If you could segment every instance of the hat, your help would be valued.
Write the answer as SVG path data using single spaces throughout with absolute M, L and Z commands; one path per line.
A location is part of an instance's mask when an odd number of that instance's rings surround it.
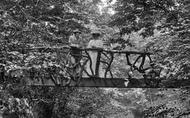
M 101 34 L 101 32 L 97 30 L 94 30 L 90 33 L 93 34 Z
M 81 33 L 78 29 L 74 29 L 76 30 L 73 30 L 73 33 Z

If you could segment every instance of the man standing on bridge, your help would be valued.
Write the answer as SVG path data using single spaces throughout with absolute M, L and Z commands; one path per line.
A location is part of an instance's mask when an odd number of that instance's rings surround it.
M 80 37 L 81 33 L 77 28 L 76 30 L 74 30 L 72 34 L 69 38 L 69 41 L 71 54 L 72 58 L 71 56 L 71 62 L 73 66 L 72 73 L 72 75 L 74 78 L 80 75 L 79 74 L 80 69 L 79 65 L 81 58 L 82 54 L 80 49 L 78 48 L 81 48 L 82 37 L 81 36 Z

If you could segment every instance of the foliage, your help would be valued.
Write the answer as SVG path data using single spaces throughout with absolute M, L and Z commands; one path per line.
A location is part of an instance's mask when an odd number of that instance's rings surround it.
M 116 10 L 118 12 L 112 17 L 116 19 L 109 23 L 112 25 L 118 26 L 121 30 L 122 35 L 123 34 L 127 33 L 128 34 L 134 31 L 136 32 L 137 31 L 142 30 L 141 35 L 144 37 L 152 36 L 154 35 L 154 31 L 155 29 L 159 30 L 164 29 L 164 31 L 168 31 L 179 29 L 178 31 L 184 29 L 188 30 L 189 25 L 185 26 L 184 23 L 186 24 L 188 20 L 189 3 L 188 0 L 167 0 L 163 1 L 153 0 L 130 0 L 126 1 L 122 0 L 119 0 L 118 3 Z
M 89 16 L 89 11 L 93 13 L 92 9 L 89 10 L 88 8 L 92 7 L 92 3 L 87 0 L 81 1 L 76 0 L 70 1 L 64 0 L 66 1 L 32 0 L 2 0 L 0 3 L 0 19 L 1 23 L 0 38 L 0 52 L 1 57 L 0 61 L 1 71 L 1 79 L 4 83 L 3 91 L 6 91 L 8 86 L 10 90 L 8 91 L 14 99 L 22 99 L 22 97 L 29 99 L 32 108 L 34 108 L 37 112 L 37 116 L 41 117 L 46 114 L 48 105 L 50 111 L 53 115 L 53 108 L 60 104 L 59 111 L 62 107 L 64 110 L 68 109 L 64 106 L 68 101 L 68 96 L 71 91 L 64 89 L 59 90 L 55 88 L 24 88 L 23 86 L 25 81 L 30 81 L 31 78 L 35 80 L 44 78 L 47 79 L 51 79 L 52 76 L 58 79 L 64 77 L 64 72 L 60 63 L 63 63 L 65 55 L 63 54 L 58 54 L 53 51 L 48 52 L 44 52 L 41 50 L 36 50 L 30 51 L 34 48 L 60 46 L 64 45 L 68 45 L 68 37 L 73 30 L 78 29 L 83 32 L 87 32 L 89 31 L 85 26 L 89 21 L 91 19 L 85 19 Z M 85 6 L 90 6 L 87 8 L 83 7 Z M 60 100 L 57 103 L 56 99 Z M 62 111 L 63 114 L 66 111 Z M 47 116 L 51 118 L 51 115 Z M 6 102 L 5 99 L 2 101 Z
M 146 44 L 148 50 L 150 50 L 155 53 L 155 59 L 157 62 L 163 69 L 162 73 L 161 71 L 161 76 L 163 77 L 177 79 L 188 79 L 189 77 L 189 72 L 190 74 L 188 67 L 189 69 L 189 43 L 188 45 L 189 40 L 188 38 L 182 39 L 177 35 L 171 36 L 167 34 L 162 34 L 157 37 L 152 38 L 152 41 Z
M 190 4 L 188 0 L 168 0 L 164 1 L 150 0 L 127 0 L 129 1 L 118 0 L 116 7 L 116 14 L 112 16 L 114 20 L 113 19 L 110 23 L 111 26 L 116 26 L 119 28 L 122 35 L 127 34 L 129 35 L 133 33 L 138 31 L 146 40 L 144 41 L 146 45 L 145 48 L 151 50 L 155 55 L 155 61 L 157 61 L 159 66 L 163 68 L 162 77 L 166 78 L 185 79 L 189 78 L 189 49 L 189 23 L 190 19 L 189 14 L 190 9 L 189 8 Z
M 189 115 L 189 89 L 158 89 L 153 89 L 148 91 L 150 91 L 150 93 L 146 95 L 150 95 L 149 96 L 148 98 L 152 101 L 146 104 L 146 108 L 149 108 L 145 110 L 145 114 L 147 118 L 152 117 L 150 118 L 154 117 L 159 118 L 163 117 L 172 118 L 179 118 L 188 117 Z
M 123 117 L 127 116 L 132 117 L 140 117 L 144 114 L 148 117 L 173 117 L 177 118 L 189 114 L 189 89 L 170 89 L 166 90 L 144 89 L 115 89 L 107 94 L 105 89 L 89 88 L 78 88 L 40 87 L 36 88 L 23 86 L 25 82 L 31 79 L 35 80 L 42 79 L 65 79 L 65 74 L 62 63 L 66 60 L 62 49 L 57 51 L 53 50 L 47 51 L 41 50 L 41 47 L 52 47 L 68 45 L 68 38 L 74 29 L 79 29 L 85 39 L 84 44 L 90 40 L 89 32 L 95 28 L 100 29 L 102 33 L 108 35 L 103 38 L 108 42 L 108 47 L 113 49 L 122 50 L 120 49 L 145 51 L 147 49 L 155 53 L 155 59 L 159 65 L 163 68 L 162 76 L 167 78 L 188 79 L 190 76 L 189 47 L 190 9 L 188 0 L 118 0 L 114 7 L 117 13 L 113 15 L 106 13 L 106 7 L 104 12 L 100 15 L 97 4 L 101 1 L 91 0 L 34 0 L 0 0 L 0 76 L 2 88 L 0 92 L 1 106 L 3 106 L 4 113 L 15 115 L 14 117 L 52 117 L 56 118 L 67 117 L 89 117 L 93 116 L 98 117 Z M 123 66 L 124 60 L 122 56 L 118 56 L 114 63 L 114 76 L 129 76 L 126 72 L 130 69 Z

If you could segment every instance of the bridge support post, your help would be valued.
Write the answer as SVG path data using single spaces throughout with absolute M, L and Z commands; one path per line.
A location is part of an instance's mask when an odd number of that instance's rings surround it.
M 101 51 L 98 51 L 97 56 L 96 62 L 95 75 L 97 77 L 101 76 L 99 72 L 102 71 L 98 68 L 100 68 L 100 61 L 101 55 Z

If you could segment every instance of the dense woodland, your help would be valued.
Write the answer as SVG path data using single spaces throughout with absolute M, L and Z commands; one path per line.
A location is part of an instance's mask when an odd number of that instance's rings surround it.
M 48 87 L 44 86 L 34 87 L 25 85 L 25 80 L 29 78 L 34 79 L 42 78 L 49 79 L 52 75 L 56 78 L 62 78 L 64 73 L 60 64 L 63 59 L 61 54 L 55 51 L 49 52 L 45 52 L 37 50 L 31 50 L 32 48 L 41 47 L 56 47 L 68 45 L 68 39 L 72 32 L 77 29 L 81 31 L 84 40 L 81 45 L 85 47 L 91 38 L 91 30 L 96 29 L 101 31 L 103 35 L 102 40 L 104 40 L 109 48 L 117 50 L 130 50 L 151 52 L 154 54 L 153 59 L 156 66 L 162 69 L 159 76 L 169 84 L 178 84 L 173 80 L 188 80 L 190 77 L 190 0 L 0 0 L 0 80 L 0 117 L 7 118 L 186 118 L 190 117 L 190 89 L 186 86 L 179 88 L 92 88 L 62 87 Z M 122 58 L 118 58 L 114 63 L 114 72 L 115 76 L 126 76 L 126 68 L 124 67 Z M 134 74 L 133 76 L 139 77 Z

